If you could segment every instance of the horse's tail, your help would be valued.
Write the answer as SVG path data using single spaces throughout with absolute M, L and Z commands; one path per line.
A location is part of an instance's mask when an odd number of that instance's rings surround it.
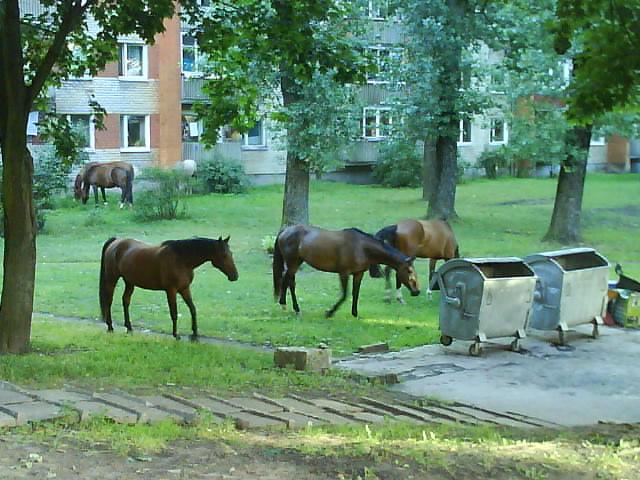
M 134 172 L 133 167 L 132 167 L 125 170 L 126 176 L 126 192 L 127 192 L 126 196 L 130 204 L 133 205 L 133 195 L 132 188 L 134 176 Z
M 376 233 L 374 237 L 383 242 L 385 242 L 395 248 L 397 228 L 397 225 L 391 225 L 383 228 Z M 384 275 L 381 269 L 379 264 L 372 264 L 369 268 L 370 277 L 375 278 L 382 278 Z
M 102 319 L 104 321 L 106 321 L 107 315 L 107 305 L 109 300 L 108 295 L 106 282 L 105 253 L 108 246 L 116 240 L 116 237 L 110 237 L 104 244 L 102 249 L 101 258 L 100 276 L 99 283 L 99 299 L 101 311 Z
M 454 254 L 454 258 L 460 258 L 459 246 L 457 245 L 456 245 Z
M 274 246 L 273 263 L 272 267 L 273 275 L 273 290 L 274 298 L 276 299 L 279 297 L 282 283 L 282 277 L 284 270 L 284 258 L 280 250 L 279 245 L 279 240 L 280 232 L 275 241 Z

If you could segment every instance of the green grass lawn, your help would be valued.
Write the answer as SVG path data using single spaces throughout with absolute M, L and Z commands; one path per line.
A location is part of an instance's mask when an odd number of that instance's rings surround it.
M 336 274 L 321 273 L 306 266 L 298 275 L 297 290 L 302 311 L 301 318 L 282 310 L 272 301 L 271 258 L 262 250 L 262 237 L 277 233 L 281 212 L 282 186 L 257 187 L 244 195 L 211 195 L 188 198 L 188 219 L 148 223 L 134 222 L 132 212 L 118 210 L 114 194 L 110 205 L 96 210 L 90 205 L 83 206 L 64 199 L 58 209 L 49 213 L 45 232 L 38 239 L 38 259 L 35 310 L 60 315 L 97 318 L 99 314 L 97 295 L 99 261 L 102 244 L 109 236 L 129 236 L 153 243 L 196 235 L 212 237 L 231 234 L 230 243 L 240 275 L 239 282 L 231 283 L 208 264 L 197 270 L 192 291 L 199 314 L 200 334 L 275 345 L 314 345 L 320 342 L 328 343 L 337 355 L 352 352 L 358 345 L 387 341 L 393 349 L 437 341 L 437 296 L 429 303 L 424 296 L 413 298 L 406 294 L 407 305 L 383 303 L 384 282 L 366 277 L 363 283 L 359 307 L 361 318 L 352 319 L 348 301 L 331 320 L 322 314 L 339 296 L 339 283 Z M 548 179 L 502 179 L 497 181 L 479 180 L 459 185 L 456 205 L 460 218 L 454 225 L 463 256 L 520 256 L 562 246 L 541 242 L 550 218 L 556 181 Z M 583 223 L 585 244 L 597 248 L 613 264 L 620 261 L 629 275 L 640 277 L 640 246 L 638 242 L 640 178 L 636 175 L 589 175 L 585 192 Z M 314 224 L 328 228 L 358 227 L 370 232 L 403 218 L 424 216 L 425 206 L 419 189 L 389 189 L 376 186 L 357 186 L 315 181 L 311 187 L 311 219 Z M 136 289 L 131 306 L 133 327 L 146 327 L 170 333 L 171 325 L 164 294 Z M 114 321 L 120 328 L 115 335 L 122 335 L 121 284 L 114 298 Z M 180 302 L 179 330 L 183 335 L 190 332 L 189 310 Z M 417 267 L 424 287 L 428 261 L 418 259 Z

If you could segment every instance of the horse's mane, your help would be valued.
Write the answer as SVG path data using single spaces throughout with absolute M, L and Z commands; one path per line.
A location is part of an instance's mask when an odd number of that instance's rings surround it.
M 180 256 L 183 256 L 204 253 L 210 250 L 213 245 L 217 244 L 217 240 L 201 237 L 194 237 L 194 238 L 179 240 L 167 240 L 162 242 L 161 246 L 165 246 L 171 249 L 175 253 Z
M 406 258 L 407 257 L 404 253 L 397 249 L 380 239 L 371 234 L 354 227 L 345 229 L 343 230 L 347 231 L 353 231 L 365 236 L 372 240 L 383 247 L 388 253 L 399 254 Z

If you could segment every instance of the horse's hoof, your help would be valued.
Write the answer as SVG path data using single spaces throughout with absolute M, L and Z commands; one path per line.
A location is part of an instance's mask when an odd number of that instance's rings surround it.
M 190 341 L 195 343 L 199 342 L 199 336 L 197 335 L 190 335 Z
M 174 334 L 176 335 L 173 335 L 175 339 L 175 340 L 179 340 L 181 339 L 180 335 Z
M 298 310 L 296 311 L 295 312 L 296 317 L 301 318 L 301 312 Z
M 124 204 L 122 203 L 119 204 L 119 209 L 123 209 L 124 208 Z
M 103 202 L 103 203 L 106 207 L 108 204 L 107 202 Z
M 391 298 L 389 297 L 385 297 L 384 300 L 385 303 L 390 304 L 391 302 Z
M 401 297 L 397 298 L 396 297 L 397 302 L 404 305 L 405 304 L 406 304 L 405 300 Z
M 287 307 L 286 309 L 286 304 L 280 304 L 281 309 L 284 311 L 286 311 Z
M 359 313 L 355 312 L 352 311 L 351 313 L 354 318 L 358 318 L 358 314 Z
M 331 310 L 327 310 L 325 313 L 325 318 L 331 318 L 334 314 L 335 312 Z

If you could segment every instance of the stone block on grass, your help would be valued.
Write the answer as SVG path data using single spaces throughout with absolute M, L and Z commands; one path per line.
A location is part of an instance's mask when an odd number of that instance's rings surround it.
M 276 366 L 282 368 L 290 366 L 297 370 L 320 371 L 328 370 L 331 365 L 331 349 L 293 347 L 280 347 L 275 350 L 274 355 L 274 362 Z

